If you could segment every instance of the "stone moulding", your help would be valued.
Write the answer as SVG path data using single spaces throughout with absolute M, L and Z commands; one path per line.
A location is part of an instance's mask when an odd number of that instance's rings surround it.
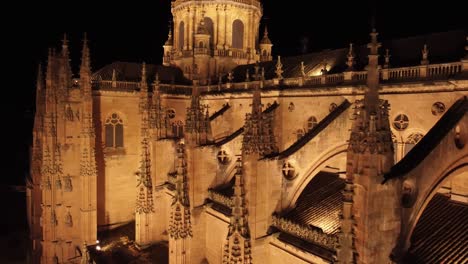
M 283 232 L 293 235 L 297 237 L 331 250 L 335 250 L 338 243 L 338 237 L 335 235 L 330 235 L 318 230 L 313 229 L 304 225 L 296 223 L 290 220 L 273 215 L 272 218 L 272 226 L 273 226 Z

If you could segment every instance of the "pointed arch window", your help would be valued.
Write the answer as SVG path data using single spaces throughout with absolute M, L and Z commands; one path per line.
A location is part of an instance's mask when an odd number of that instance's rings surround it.
M 424 135 L 420 133 L 414 133 L 409 135 L 405 143 L 405 151 L 404 153 L 405 155 L 410 152 L 413 147 L 424 137 Z
M 105 146 L 108 148 L 122 148 L 123 146 L 123 122 L 119 115 L 115 113 L 111 114 L 106 120 L 105 125 Z

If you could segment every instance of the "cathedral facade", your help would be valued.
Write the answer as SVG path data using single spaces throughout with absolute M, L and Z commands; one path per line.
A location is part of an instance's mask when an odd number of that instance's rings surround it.
M 379 43 L 377 31 L 371 31 L 369 44 L 290 57 L 272 57 L 272 45 L 266 28 L 260 33 L 262 6 L 259 0 L 177 0 L 172 2 L 173 26 L 165 43 L 162 65 L 126 62 L 115 62 L 93 72 L 90 66 L 92 56 L 84 39 L 79 78 L 74 78 L 70 67 L 68 42 L 65 37 L 60 52 L 50 49 L 45 73 L 39 68 L 30 176 L 28 183 L 28 215 L 31 238 L 31 262 L 36 263 L 97 263 L 116 245 L 132 248 L 136 255 L 143 255 L 157 244 L 166 244 L 169 263 L 435 263 L 466 260 L 468 249 L 466 230 L 468 210 L 468 45 L 465 32 L 453 31 Z M 130 224 L 132 235 L 129 242 L 117 239 L 105 241 L 106 234 Z M 145 258 L 148 263 L 158 263 L 157 259 Z M 452 226 L 443 225 L 450 216 Z

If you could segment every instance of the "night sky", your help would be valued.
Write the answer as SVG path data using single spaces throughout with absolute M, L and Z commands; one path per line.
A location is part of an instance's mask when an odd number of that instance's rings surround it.
M 151 5 L 129 1 L 93 4 L 84 2 L 69 2 L 56 5 L 34 2 L 28 4 L 27 8 L 17 13 L 16 19 L 3 22 L 5 30 L 2 34 L 7 46 L 3 53 L 4 63 L 10 69 L 2 77 L 10 85 L 2 87 L 3 93 L 2 107 L 6 116 L 2 131 L 6 137 L 3 162 L 7 165 L 0 182 L 10 184 L 22 184 L 28 168 L 28 155 L 27 150 L 31 140 L 32 121 L 34 110 L 34 90 L 38 62 L 46 63 L 47 47 L 60 47 L 60 41 L 66 31 L 70 40 L 72 63 L 76 74 L 79 63 L 82 33 L 87 31 L 90 42 L 92 65 L 95 70 L 115 60 L 154 63 L 161 63 L 162 45 L 167 38 L 168 22 L 171 18 L 170 13 L 170 0 L 155 0 Z M 349 42 L 366 43 L 371 27 L 372 14 L 376 14 L 375 24 L 381 40 L 456 29 L 468 29 L 466 10 L 463 6 L 463 1 L 443 1 L 432 4 L 427 1 L 379 1 L 378 8 L 365 1 L 289 1 L 269 0 L 264 2 L 264 23 L 268 24 L 274 54 L 287 55 L 299 54 L 304 51 L 304 42 L 308 51 L 318 51 L 322 49 L 346 47 Z M 307 8 L 304 3 L 313 6 Z

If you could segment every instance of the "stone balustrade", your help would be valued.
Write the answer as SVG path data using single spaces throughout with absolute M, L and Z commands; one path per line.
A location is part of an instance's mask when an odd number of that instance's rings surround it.
M 449 63 L 425 65 L 420 65 L 412 67 L 390 68 L 380 69 L 381 81 L 400 82 L 415 80 L 451 78 L 464 72 L 462 61 L 453 63 Z M 354 72 L 348 72 L 326 75 L 286 78 L 279 80 L 278 79 L 266 80 L 260 83 L 260 87 L 273 87 L 277 85 L 282 85 L 287 88 L 301 87 L 330 86 L 345 84 L 354 84 L 358 83 L 365 84 L 367 77 L 367 71 L 356 71 Z M 139 82 L 100 80 L 95 80 L 93 83 L 93 89 L 131 91 L 139 89 Z M 226 90 L 240 90 L 252 88 L 259 83 L 252 80 L 248 82 L 243 82 L 216 84 L 215 86 L 200 86 L 201 91 L 214 91 L 218 92 Z M 161 83 L 159 88 L 162 93 L 186 95 L 191 95 L 193 86 Z M 227 54 L 241 58 L 245 58 L 248 54 L 242 51 L 222 50 L 215 50 L 220 54 Z M 202 53 L 209 49 L 203 48 Z
M 208 198 L 213 201 L 217 203 L 225 206 L 230 208 L 233 207 L 234 203 L 232 199 L 211 189 L 209 190 L 208 191 Z
M 325 233 L 319 229 L 316 229 L 311 227 L 296 223 L 290 220 L 273 215 L 272 218 L 272 226 L 280 230 L 281 231 L 315 244 L 334 251 L 338 243 L 338 237 L 335 235 L 330 235 Z

